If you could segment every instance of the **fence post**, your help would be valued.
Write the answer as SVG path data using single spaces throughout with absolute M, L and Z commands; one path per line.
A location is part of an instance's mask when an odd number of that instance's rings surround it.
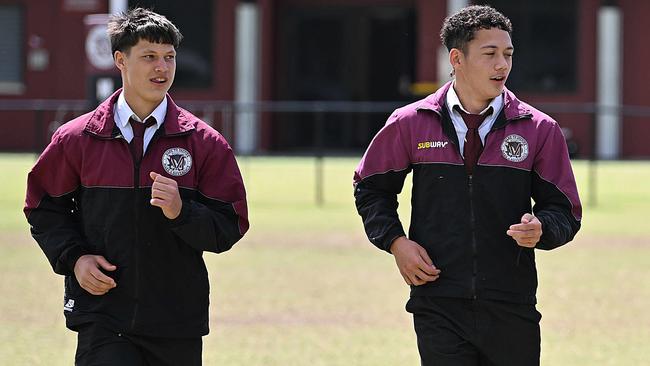
M 591 122 L 592 126 L 591 130 L 592 132 L 592 152 L 589 160 L 588 169 L 588 198 L 587 205 L 590 207 L 596 207 L 597 203 L 597 169 L 597 152 L 598 148 L 597 135 L 597 114 L 601 112 L 599 105 L 595 109 L 595 113 L 593 113 Z
M 229 105 L 221 108 L 221 133 L 224 137 L 228 141 L 234 146 L 233 135 L 233 123 L 234 117 L 233 119 L 233 114 L 241 112 L 237 109 L 233 110 L 234 108 Z
M 34 150 L 39 156 L 44 150 L 46 145 L 44 135 L 45 131 L 44 130 L 44 111 L 41 109 L 37 109 L 35 112 L 35 121 Z
M 324 147 L 324 111 L 316 111 L 316 125 L 314 130 L 315 146 L 315 197 L 317 206 L 321 207 L 324 203 L 324 181 L 323 163 Z

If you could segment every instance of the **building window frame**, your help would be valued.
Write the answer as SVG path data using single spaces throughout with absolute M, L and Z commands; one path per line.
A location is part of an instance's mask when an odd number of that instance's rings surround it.
M 511 2 L 507 0 L 480 0 L 473 3 L 492 6 L 511 19 L 513 26 L 513 42 L 515 49 L 513 64 L 513 68 L 510 74 L 508 86 L 517 91 L 544 94 L 573 93 L 578 91 L 580 82 L 577 59 L 579 55 L 578 44 L 580 37 L 579 0 L 557 0 L 557 7 L 544 2 L 538 2 L 534 0 L 524 0 L 516 2 Z M 554 36 L 553 25 L 558 29 L 564 29 L 562 37 Z M 545 29 L 540 29 L 543 22 Z
M 4 64 L 3 69 L 11 68 L 10 74 L 0 73 L 0 94 L 5 95 L 17 95 L 25 93 L 25 56 L 24 52 L 25 34 L 24 30 L 25 18 L 24 8 L 16 4 L 0 4 L 0 28 L 5 41 L 0 43 L 0 63 Z M 11 20 L 15 20 L 12 28 Z M 16 38 L 9 38 L 12 34 Z

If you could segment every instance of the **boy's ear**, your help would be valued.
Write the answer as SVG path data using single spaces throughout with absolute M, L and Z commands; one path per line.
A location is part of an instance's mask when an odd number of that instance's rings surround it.
M 114 52 L 114 62 L 117 68 L 122 71 L 125 66 L 124 64 L 125 62 L 125 57 L 126 55 L 122 52 L 118 50 Z
M 449 56 L 449 61 L 452 67 L 455 67 L 461 64 L 462 55 L 462 51 L 456 48 L 452 48 L 450 51 Z

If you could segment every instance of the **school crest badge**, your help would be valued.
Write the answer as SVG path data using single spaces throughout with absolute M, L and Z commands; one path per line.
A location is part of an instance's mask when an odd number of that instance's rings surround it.
M 179 147 L 167 149 L 164 153 L 162 157 L 162 165 L 165 171 L 169 174 L 173 176 L 182 176 L 186 174 L 191 169 L 192 165 L 192 158 L 189 152 L 185 149 Z
M 512 162 L 521 162 L 526 159 L 529 153 L 529 147 L 527 141 L 521 136 L 515 134 L 511 134 L 504 139 L 501 145 L 502 156 L 506 159 Z

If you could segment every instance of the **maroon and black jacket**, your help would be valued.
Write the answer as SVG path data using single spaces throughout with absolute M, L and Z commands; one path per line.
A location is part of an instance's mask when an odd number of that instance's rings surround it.
M 28 175 L 25 211 L 33 236 L 47 257 L 55 272 L 65 276 L 64 312 L 67 326 L 73 329 L 86 322 L 104 322 L 118 332 L 165 337 L 197 337 L 208 333 L 209 288 L 207 271 L 202 256 L 203 251 L 219 253 L 229 250 L 248 230 L 247 207 L 244 185 L 233 153 L 225 139 L 216 131 L 187 111 L 176 106 L 169 96 L 165 122 L 155 133 L 139 166 L 135 164 L 126 141 L 114 123 L 113 106 L 121 90 L 117 92 L 96 109 L 61 126 Z M 77 259 L 84 254 L 102 255 L 118 268 L 115 272 L 104 272 L 115 279 L 118 286 L 102 296 L 91 295 L 79 286 L 73 271 Z M 152 170 L 177 181 L 183 203 L 180 216 L 173 220 L 166 219 L 160 208 L 150 205 L 152 179 L 148 175 Z
M 438 280 L 411 288 L 411 296 L 433 296 L 487 299 L 523 303 L 536 303 L 537 275 L 533 250 L 520 247 L 506 232 L 510 225 L 519 223 L 522 215 L 528 212 L 534 213 L 542 223 L 543 234 L 536 248 L 549 250 L 570 242 L 580 227 L 581 207 L 564 137 L 558 124 L 551 118 L 518 99 L 508 90 L 504 90 L 504 107 L 485 139 L 484 149 L 471 176 L 466 173 L 455 130 L 446 107 L 446 93 L 452 83 L 448 83 L 436 92 L 424 99 L 396 110 L 371 142 L 354 175 L 356 207 L 361 216 L 370 241 L 380 249 L 388 250 L 393 240 L 405 234 L 397 213 L 397 197 L 409 172 L 413 171 L 412 208 L 409 238 L 424 247 L 441 273 Z M 531 197 L 535 204 L 531 209 Z

